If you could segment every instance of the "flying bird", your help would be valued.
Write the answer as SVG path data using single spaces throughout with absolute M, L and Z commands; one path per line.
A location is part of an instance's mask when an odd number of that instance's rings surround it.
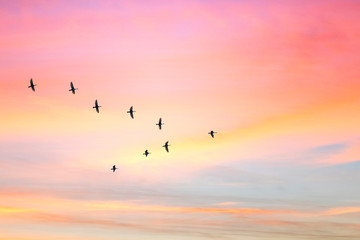
M 168 140 L 163 147 L 165 147 L 165 149 L 168 153 L 169 151 L 168 147 L 171 145 L 167 144 L 170 142 Z
M 112 165 L 114 166 L 110 169 L 114 172 L 117 171 L 115 170 L 119 168 L 116 168 L 116 165 Z
M 214 138 L 214 134 L 218 132 L 214 132 L 212 129 L 208 134 L 210 134 L 212 138 Z
M 95 101 L 95 106 L 92 108 L 95 108 L 97 112 L 98 114 L 99 112 L 99 108 L 102 107 L 98 105 L 98 101 L 96 99 Z
M 34 84 L 32 78 L 30 80 L 30 86 L 27 87 L 30 88 L 35 92 L 35 86 L 36 86 L 38 85 Z
M 73 82 L 70 83 L 71 89 L 68 91 L 71 91 L 74 95 L 75 93 L 75 91 L 79 89 L 78 88 L 74 88 Z
M 155 125 L 158 125 L 160 130 L 162 129 L 162 125 L 164 125 L 164 123 L 162 123 L 162 118 L 160 118 L 158 123 Z
M 132 119 L 134 119 L 134 117 L 133 113 L 137 111 L 133 111 L 133 106 L 131 106 L 130 110 L 126 112 L 129 113 Z
M 146 151 L 142 154 L 145 155 L 146 157 L 151 153 L 147 151 L 149 150 L 144 150 Z

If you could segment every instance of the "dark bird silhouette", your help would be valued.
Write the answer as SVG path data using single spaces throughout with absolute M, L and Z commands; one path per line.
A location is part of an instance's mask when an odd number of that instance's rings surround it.
M 32 78 L 30 80 L 30 86 L 27 87 L 30 88 L 35 92 L 35 86 L 36 86 L 38 85 L 34 84 Z
M 97 112 L 98 114 L 99 112 L 99 108 L 102 107 L 98 105 L 98 101 L 96 99 L 95 101 L 95 106 L 92 108 L 95 108 Z
M 164 125 L 164 123 L 162 123 L 162 118 L 160 118 L 158 123 L 155 125 L 158 125 L 160 130 L 162 129 L 162 125 Z
M 145 155 L 146 157 L 151 153 L 147 151 L 149 150 L 144 150 L 146 151 L 142 154 Z
M 133 113 L 137 111 L 135 111 L 133 110 L 133 106 L 131 106 L 130 110 L 126 112 L 129 113 L 132 119 L 134 119 L 134 117 Z
M 71 91 L 74 95 L 75 93 L 75 91 L 79 89 L 78 88 L 74 88 L 73 82 L 70 83 L 71 89 L 68 91 Z
M 208 134 L 210 134 L 212 138 L 214 138 L 214 134 L 218 132 L 214 132 L 212 129 Z
M 119 168 L 116 168 L 116 165 L 112 165 L 114 166 L 110 169 L 114 172 L 117 171 L 115 170 Z
M 163 147 L 165 147 L 165 149 L 168 153 L 169 151 L 168 147 L 171 146 L 167 143 L 170 141 L 167 141 Z

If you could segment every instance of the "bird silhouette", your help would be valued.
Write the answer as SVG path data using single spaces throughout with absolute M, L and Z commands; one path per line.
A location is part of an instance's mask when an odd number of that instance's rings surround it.
M 147 151 L 149 150 L 144 150 L 146 151 L 142 154 L 145 155 L 146 157 L 151 153 Z
M 117 171 L 115 170 L 119 168 L 116 168 L 116 165 L 112 165 L 114 166 L 110 169 L 114 172 Z
M 35 92 L 35 86 L 36 86 L 38 85 L 34 84 L 32 78 L 30 80 L 30 85 L 27 87 L 30 88 Z
M 162 125 L 164 125 L 164 123 L 162 123 L 162 118 L 160 118 L 158 123 L 155 125 L 158 125 L 160 130 L 162 129 Z
M 166 148 L 165 149 L 168 153 L 169 151 L 168 147 L 171 145 L 167 144 L 170 142 L 168 140 L 165 144 L 165 145 L 162 146 Z
M 218 132 L 214 132 L 212 129 L 208 134 L 210 134 L 212 138 L 214 138 L 214 134 Z
M 78 88 L 74 88 L 73 82 L 70 83 L 71 89 L 68 91 L 71 91 L 74 95 L 75 93 L 75 91 L 79 89 Z
M 126 112 L 129 113 L 132 119 L 134 119 L 134 117 L 133 113 L 137 111 L 135 111 L 133 110 L 133 106 L 131 106 L 130 110 Z
M 95 108 L 97 112 L 98 114 L 99 112 L 99 108 L 102 107 L 98 105 L 98 101 L 96 99 L 95 101 L 95 106 L 92 108 Z

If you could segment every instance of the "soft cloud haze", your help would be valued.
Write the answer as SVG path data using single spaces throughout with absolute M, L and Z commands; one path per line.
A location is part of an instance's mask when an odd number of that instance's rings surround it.
M 0 1 L 0 100 L 1 106 L 0 133 L 0 240 L 64 239 L 68 240 L 209 239 L 283 240 L 310 239 L 339 239 L 354 240 L 360 238 L 360 192 L 358 187 L 360 166 L 360 22 L 358 1 L 230 1 Z M 166 124 L 160 132 L 155 124 L 161 116 Z M 27 88 L 31 77 L 37 85 L 35 93 Z M 102 107 L 98 115 L 92 107 L 96 98 Z M 69 90 L 71 80 L 79 90 L 74 96 Z M 136 119 L 131 119 L 126 112 L 133 105 Z M 162 147 L 166 140 L 171 144 L 170 153 L 166 153 Z M 213 129 L 218 132 L 213 140 L 207 133 Z M 115 163 L 119 169 L 114 174 L 109 170 Z M 147 149 L 152 153 L 146 158 L 141 154 Z

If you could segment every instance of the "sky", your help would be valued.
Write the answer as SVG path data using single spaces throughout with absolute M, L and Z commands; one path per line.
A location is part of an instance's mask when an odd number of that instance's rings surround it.
M 360 132 L 360 16 L 360 2 L 355 0 L 318 0 L 314 1 L 286 0 L 268 1 L 264 0 L 122 1 L 0 1 L 0 102 L 1 106 L 0 129 L 0 240 L 152 240 L 171 239 L 278 240 L 331 239 L 354 240 L 360 238 Z M 28 88 L 30 77 L 37 84 L 35 93 Z M 136 111 L 134 120 L 126 113 L 132 105 Z M 93 109 L 95 98 L 101 106 L 99 114 Z M 161 130 L 155 125 L 161 116 L 165 124 Z M 74 96 L 69 90 L 71 81 L 78 90 Z M 167 140 L 171 146 L 169 154 L 162 147 Z M 217 131 L 214 139 L 207 133 L 211 130 Z M 147 158 L 142 154 L 147 148 L 151 153 Z M 114 174 L 110 169 L 114 164 L 119 168 Z

